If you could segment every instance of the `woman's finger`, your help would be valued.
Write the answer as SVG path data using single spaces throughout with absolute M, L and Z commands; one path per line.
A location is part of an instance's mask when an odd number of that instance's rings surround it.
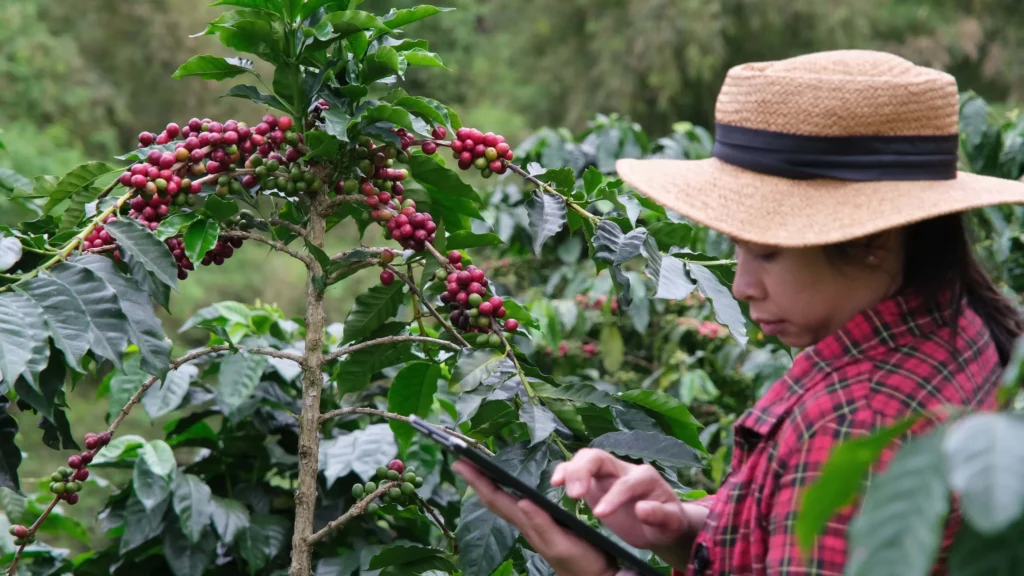
M 627 472 L 631 466 L 604 451 L 590 448 L 585 448 L 577 452 L 573 459 L 558 466 L 552 476 L 551 484 L 555 486 L 564 485 L 566 489 L 566 494 L 571 498 L 578 499 L 583 497 L 591 490 L 593 477 L 611 476 L 616 477 L 621 476 Z
M 636 503 L 634 511 L 638 519 L 646 526 L 655 529 L 662 530 L 668 533 L 679 533 L 683 528 L 683 513 L 681 505 L 676 503 L 664 503 L 647 500 L 643 500 Z
M 625 503 L 653 493 L 660 483 L 665 482 L 655 469 L 648 465 L 635 467 L 611 486 L 593 509 L 594 515 L 600 518 L 614 513 Z

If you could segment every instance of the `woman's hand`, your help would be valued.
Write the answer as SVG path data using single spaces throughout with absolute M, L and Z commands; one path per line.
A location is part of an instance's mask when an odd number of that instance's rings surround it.
M 674 565 L 674 560 L 688 556 L 690 544 L 703 524 L 707 512 L 700 506 L 685 506 L 671 487 L 652 466 L 627 463 L 602 450 L 583 448 L 571 460 L 556 467 L 551 480 L 552 485 L 565 486 L 566 494 L 572 499 L 585 499 L 596 517 L 615 534 L 632 546 L 652 550 Z
M 484 505 L 500 517 L 517 527 L 536 552 L 546 559 L 558 576 L 615 576 L 619 571 L 611 566 L 604 554 L 558 524 L 544 511 L 528 500 L 517 500 L 494 484 L 468 462 L 458 461 L 452 467 L 453 471 L 463 477 L 476 493 Z

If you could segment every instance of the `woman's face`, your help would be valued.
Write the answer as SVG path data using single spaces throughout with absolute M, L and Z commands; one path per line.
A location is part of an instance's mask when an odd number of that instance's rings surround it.
M 892 294 L 899 287 L 902 258 L 896 234 L 875 238 L 872 246 L 853 252 L 859 255 L 851 262 L 839 262 L 828 259 L 822 247 L 800 248 L 781 248 L 736 241 L 737 268 L 732 290 L 735 298 L 748 302 L 751 319 L 769 336 L 775 335 L 788 346 L 800 348 L 811 346 L 838 329 L 859 312 L 872 307 Z

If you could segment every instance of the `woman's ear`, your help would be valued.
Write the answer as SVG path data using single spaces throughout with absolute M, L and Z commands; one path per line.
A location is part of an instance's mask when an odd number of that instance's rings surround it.
M 864 238 L 861 245 L 862 249 L 863 262 L 870 266 L 878 266 L 897 257 L 901 254 L 902 234 L 902 230 L 887 230 Z

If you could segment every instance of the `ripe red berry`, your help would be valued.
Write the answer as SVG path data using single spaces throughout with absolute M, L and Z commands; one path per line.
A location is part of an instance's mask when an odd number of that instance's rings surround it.
M 483 271 L 477 268 L 473 268 L 472 270 L 469 270 L 473 282 L 481 283 L 484 279 L 485 275 Z
M 483 135 L 482 142 L 486 147 L 495 147 L 498 143 L 498 137 L 493 133 L 489 132 Z
M 488 301 L 491 305 L 494 310 L 497 310 L 503 306 L 503 300 L 498 296 L 492 296 Z
M 386 204 L 391 201 L 392 197 L 390 193 L 386 192 L 381 192 L 377 197 L 382 204 Z
M 380 199 L 376 196 L 367 196 L 366 199 L 366 204 L 369 208 L 373 209 L 377 209 L 381 204 Z
M 77 455 L 74 455 L 68 458 L 68 466 L 73 469 L 77 469 L 82 466 L 82 462 L 81 457 Z
M 478 294 L 482 296 L 486 293 L 481 283 L 475 282 L 471 282 L 466 290 L 471 294 Z
M 460 291 L 456 296 L 456 303 L 465 308 L 468 304 L 468 300 L 469 294 L 464 291 Z
M 79 493 L 72 493 L 64 495 L 64 499 L 68 502 L 69 505 L 74 505 L 78 503 L 79 499 Z
M 388 270 L 383 270 L 380 275 L 380 280 L 383 285 L 388 286 L 394 282 L 395 278 L 394 274 Z
M 456 279 L 458 284 L 461 286 L 469 286 L 472 282 L 472 278 L 471 274 L 467 271 L 460 271 L 457 275 Z
M 11 535 L 17 538 L 24 538 L 28 536 L 28 528 L 23 525 L 16 525 L 11 527 L 10 532 Z
M 422 148 L 423 152 L 428 155 L 432 155 L 436 153 L 437 149 L 437 145 L 434 142 L 428 141 L 423 143 Z
M 262 117 L 262 122 L 273 128 L 278 126 L 278 118 L 274 115 L 269 113 Z
M 177 138 L 180 133 L 180 127 L 175 123 L 169 123 L 165 129 L 166 134 L 172 139 Z
M 364 195 L 369 196 L 375 195 L 379 192 L 373 185 L 371 181 L 366 181 L 361 185 L 361 190 Z
M 208 126 L 209 132 L 214 133 L 218 133 L 218 134 L 223 132 L 223 125 L 218 122 L 210 122 Z
M 503 318 L 505 317 L 507 313 L 506 309 L 502 306 L 495 309 L 494 316 L 498 318 Z
M 488 164 L 488 169 L 492 172 L 496 173 L 500 173 L 504 170 L 504 165 L 501 160 L 495 159 Z
M 448 260 L 450 264 L 454 264 L 458 263 L 462 261 L 462 253 L 456 250 L 452 250 L 448 255 Z
M 106 446 L 110 441 L 112 437 L 110 431 L 105 431 L 98 435 L 101 446 Z
M 401 474 L 404 472 L 404 465 L 401 460 L 395 459 L 390 462 L 388 466 L 388 470 L 393 470 Z
M 149 146 L 153 144 L 156 138 L 155 134 L 148 132 L 141 132 L 138 137 L 139 143 L 144 146 Z
M 142 175 L 135 175 L 130 178 L 130 183 L 132 187 L 140 189 L 145 187 L 148 181 L 146 177 Z
M 76 481 L 83 481 L 87 480 L 90 474 L 89 470 L 85 466 L 75 471 L 74 475 L 73 475 L 72 479 Z
M 433 129 L 432 134 L 433 138 L 440 140 L 445 138 L 447 134 L 447 130 L 445 126 L 438 126 Z
M 285 115 L 280 117 L 277 122 L 278 128 L 284 131 L 287 131 L 291 129 L 293 125 L 293 119 L 289 116 Z
M 223 133 L 222 138 L 222 142 L 228 146 L 237 144 L 239 141 L 239 136 L 237 132 L 233 131 L 228 131 Z
M 519 326 L 519 322 L 515 319 L 509 319 L 504 323 L 504 327 L 507 332 L 513 332 L 517 331 Z
M 493 313 L 494 309 L 492 305 L 491 305 L 489 301 L 485 301 L 480 303 L 478 307 L 479 313 L 484 316 L 489 316 Z

